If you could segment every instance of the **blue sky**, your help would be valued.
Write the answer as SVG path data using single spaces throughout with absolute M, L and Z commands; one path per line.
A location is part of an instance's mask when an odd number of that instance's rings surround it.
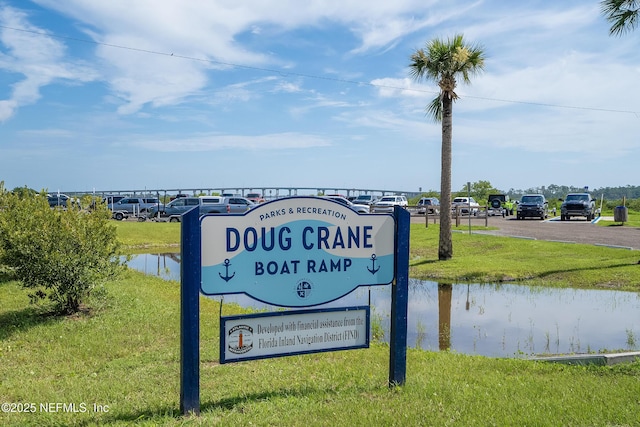
M 6 186 L 67 191 L 174 188 L 263 187 L 277 186 L 396 189 L 410 191 L 439 189 L 441 127 L 425 116 L 425 108 L 438 91 L 434 82 L 414 82 L 408 72 L 409 56 L 429 40 L 463 33 L 467 42 L 482 44 L 487 56 L 484 73 L 456 90 L 462 98 L 453 107 L 453 191 L 460 189 L 469 181 L 487 180 L 500 190 L 523 189 L 552 184 L 594 187 L 640 185 L 640 30 L 611 38 L 597 0 L 543 1 L 496 1 L 418 0 L 375 1 L 155 0 L 0 0 L 0 179 Z

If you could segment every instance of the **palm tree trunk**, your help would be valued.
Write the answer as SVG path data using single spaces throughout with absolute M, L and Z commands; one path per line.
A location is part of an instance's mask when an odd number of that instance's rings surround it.
M 445 95 L 442 100 L 443 104 L 442 115 L 442 141 L 441 164 L 441 199 L 440 222 L 439 245 L 438 255 L 440 260 L 447 260 L 452 258 L 453 252 L 451 222 L 451 176 L 452 154 L 452 99 Z

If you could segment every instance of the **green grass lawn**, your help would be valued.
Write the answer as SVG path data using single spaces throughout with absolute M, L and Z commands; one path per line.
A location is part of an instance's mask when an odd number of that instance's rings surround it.
M 640 213 L 632 211 L 628 211 L 627 220 L 623 225 L 621 222 L 616 222 L 612 220 L 601 220 L 596 223 L 600 226 L 618 226 L 633 227 L 637 228 L 640 227 Z M 604 212 L 603 215 L 609 217 L 613 218 L 614 216 L 613 210 L 610 212 Z
M 574 426 L 636 426 L 640 419 L 640 361 L 611 367 L 593 366 L 572 366 L 519 359 L 506 359 L 407 349 L 407 383 L 400 387 L 388 388 L 389 347 L 374 341 L 369 349 L 332 352 L 219 365 L 219 301 L 201 297 L 201 417 L 183 417 L 180 412 L 179 284 L 129 271 L 121 279 L 109 283 L 90 302 L 91 311 L 68 317 L 50 317 L 29 304 L 28 297 L 18 283 L 0 275 L 0 402 L 10 403 L 0 414 L 0 426 L 180 425 L 403 426 L 485 426 L 489 425 Z M 415 225 L 411 231 L 411 275 L 448 281 L 471 280 L 525 279 L 542 284 L 639 289 L 638 268 L 630 263 L 639 258 L 635 251 L 477 235 L 454 234 L 454 260 L 437 262 L 437 227 Z M 130 251 L 178 245 L 180 224 L 117 222 L 119 237 Z M 243 310 L 236 305 L 223 305 L 222 315 L 240 314 Z M 567 258 L 575 261 L 572 269 L 565 268 Z M 10 412 L 28 408 L 32 413 Z
M 636 425 L 640 417 L 640 362 L 612 367 L 581 367 L 513 359 L 502 359 L 409 349 L 407 355 L 407 381 L 403 387 L 388 388 L 389 347 L 375 342 L 370 348 L 218 365 L 219 302 L 201 298 L 201 417 L 182 417 L 179 410 L 179 285 L 130 271 L 122 279 L 108 284 L 106 297 L 95 302 L 93 313 L 61 318 L 45 317 L 28 304 L 28 299 L 15 281 L 0 282 L 0 382 L 0 401 L 14 403 L 14 410 L 35 404 L 35 413 L 1 412 L 0 426 L 132 425 L 289 425 L 294 426 L 463 425 L 467 426 L 508 425 L 556 426 L 561 425 Z M 223 315 L 241 313 L 239 306 L 223 306 Z
M 136 252 L 143 251 L 150 248 L 167 247 L 179 247 L 181 223 L 170 222 L 163 222 L 147 221 L 143 222 L 121 221 L 112 221 L 117 228 L 118 238 L 127 252 Z
M 640 291 L 640 252 L 582 244 L 574 244 L 476 234 L 453 233 L 454 256 L 451 260 L 440 262 L 437 253 L 439 231 L 437 225 L 426 228 L 415 223 L 411 228 L 410 249 L 410 273 L 412 277 L 449 283 L 478 282 L 525 281 L 530 285 L 562 286 Z

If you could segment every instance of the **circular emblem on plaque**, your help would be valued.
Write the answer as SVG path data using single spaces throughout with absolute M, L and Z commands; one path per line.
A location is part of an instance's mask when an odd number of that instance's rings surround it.
M 305 279 L 301 279 L 303 280 L 298 281 L 296 288 L 296 293 L 299 299 L 306 299 L 311 295 L 312 289 L 312 284 L 309 280 Z
M 237 325 L 229 330 L 227 340 L 229 352 L 236 354 L 243 354 L 249 352 L 253 347 L 253 328 L 247 325 Z

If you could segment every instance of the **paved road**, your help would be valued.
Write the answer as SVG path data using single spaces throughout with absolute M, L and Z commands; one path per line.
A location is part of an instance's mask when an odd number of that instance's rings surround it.
M 477 231 L 473 232 L 507 236 L 512 236 L 532 238 L 542 240 L 559 241 L 614 246 L 640 250 L 640 228 L 615 225 L 602 227 L 580 219 L 573 219 L 569 221 L 549 220 L 543 221 L 532 219 L 518 220 L 513 217 L 489 217 L 488 226 L 498 228 L 497 230 Z M 484 225 L 485 219 L 473 218 L 472 225 Z M 413 217 L 411 222 L 424 223 L 424 217 Z M 462 225 L 468 224 L 468 217 L 461 220 Z

